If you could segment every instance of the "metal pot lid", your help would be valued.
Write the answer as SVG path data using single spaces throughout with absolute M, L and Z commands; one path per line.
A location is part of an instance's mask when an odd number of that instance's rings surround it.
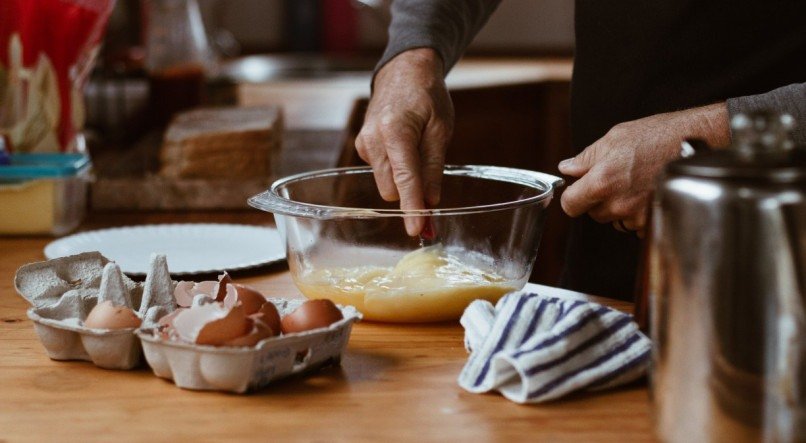
M 739 114 L 733 118 L 731 125 L 733 140 L 732 147 L 725 149 L 699 149 L 695 155 L 672 162 L 667 168 L 668 172 L 674 174 L 726 179 L 744 179 L 783 183 L 806 181 L 806 146 L 796 146 L 791 139 L 791 133 L 795 123 L 790 115 L 780 115 L 765 111 L 761 111 L 748 115 Z
M 789 183 L 806 181 L 806 147 L 796 147 L 785 159 L 757 159 L 753 161 L 748 161 L 732 149 L 716 150 L 699 153 L 691 157 L 678 160 L 667 166 L 670 173 L 681 175 L 688 175 L 711 178 L 736 179 L 748 179 L 761 180 L 780 183 Z

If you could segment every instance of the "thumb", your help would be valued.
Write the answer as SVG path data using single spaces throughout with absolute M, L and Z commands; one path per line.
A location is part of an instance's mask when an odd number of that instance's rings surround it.
M 580 177 L 589 171 L 594 164 L 594 146 L 590 146 L 576 156 L 565 160 L 561 161 L 558 166 L 559 171 L 563 174 L 575 177 Z

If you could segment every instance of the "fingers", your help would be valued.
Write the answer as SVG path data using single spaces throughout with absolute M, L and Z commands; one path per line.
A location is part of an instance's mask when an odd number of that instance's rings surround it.
M 585 175 L 564 191 L 561 197 L 561 205 L 564 211 L 571 217 L 577 217 L 589 211 L 610 195 L 605 177 L 601 177 L 593 171 Z
M 590 146 L 574 157 L 564 160 L 559 163 L 558 167 L 561 173 L 567 175 L 574 177 L 580 177 L 588 172 L 597 161 L 599 146 L 595 144 Z
M 356 140 L 356 148 L 360 157 L 373 167 L 373 174 L 381 196 L 388 201 L 400 200 L 401 210 L 418 210 L 426 208 L 426 201 L 431 205 L 438 205 L 445 155 L 445 147 L 450 136 L 453 119 L 453 108 L 443 77 L 443 64 L 438 52 L 428 48 L 407 50 L 396 56 L 377 73 L 374 80 L 374 89 L 366 114 L 364 124 Z M 404 218 L 408 234 L 413 235 L 419 234 L 423 225 L 422 217 Z
M 441 192 L 441 188 L 445 159 L 446 146 L 450 137 L 451 129 L 444 124 L 436 122 L 432 122 L 426 127 L 421 144 L 422 173 L 425 196 L 425 200 L 429 207 L 435 207 L 439 204 Z
M 645 213 L 641 212 L 629 218 L 622 220 L 617 220 L 612 223 L 613 226 L 617 231 L 628 234 L 634 234 L 643 239 L 646 234 L 646 218 Z
M 387 201 L 395 201 L 399 200 L 399 194 L 393 178 L 392 170 L 383 144 L 374 138 L 362 133 L 356 138 L 356 149 L 360 157 L 372 167 L 375 181 L 380 194 L 383 199 Z
M 400 209 L 405 210 L 418 210 L 425 209 L 425 204 L 423 196 L 423 182 L 421 172 L 419 151 L 417 147 L 420 141 L 419 133 L 410 129 L 407 131 L 401 131 L 390 136 L 384 140 L 387 150 L 387 154 L 392 173 L 392 177 L 400 197 Z M 423 219 L 419 217 L 404 217 L 407 233 L 412 236 L 418 235 L 423 227 Z

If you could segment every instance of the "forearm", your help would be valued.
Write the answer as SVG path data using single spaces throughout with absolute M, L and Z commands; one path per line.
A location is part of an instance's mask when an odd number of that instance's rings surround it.
M 806 144 L 806 83 L 799 83 L 786 86 L 761 94 L 727 99 L 727 108 L 731 119 L 735 115 L 765 109 L 780 113 L 790 114 L 796 120 L 796 125 L 793 135 L 794 142 L 798 144 Z
M 458 60 L 468 45 L 484 24 L 500 2 L 500 0 L 394 0 L 392 7 L 392 20 L 389 30 L 389 40 L 385 51 L 376 68 L 376 72 L 395 56 L 409 49 L 425 47 L 432 48 L 442 57 L 445 75 Z
M 721 148 L 728 147 L 731 141 L 730 126 L 730 119 L 727 107 L 725 101 L 692 109 L 681 112 L 685 115 L 684 119 L 685 124 L 683 128 L 683 134 L 684 138 L 694 138 L 704 140 L 710 147 Z

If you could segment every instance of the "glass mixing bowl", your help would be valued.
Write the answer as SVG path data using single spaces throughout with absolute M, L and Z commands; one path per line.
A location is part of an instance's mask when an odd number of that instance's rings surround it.
M 269 190 L 249 199 L 250 206 L 273 213 L 280 233 L 285 237 L 289 269 L 297 287 L 307 298 L 327 298 L 337 303 L 354 305 L 369 320 L 393 322 L 426 322 L 458 319 L 467 305 L 474 299 L 485 299 L 494 302 L 506 293 L 523 287 L 528 280 L 536 257 L 548 206 L 557 187 L 562 186 L 564 180 L 547 174 L 525 170 L 486 166 L 445 166 L 440 206 L 429 210 L 401 211 L 397 202 L 386 202 L 379 196 L 371 169 L 367 167 L 341 168 L 299 174 L 276 181 Z M 421 217 L 433 227 L 436 237 L 433 244 L 423 247 L 420 238 L 407 235 L 403 217 Z

